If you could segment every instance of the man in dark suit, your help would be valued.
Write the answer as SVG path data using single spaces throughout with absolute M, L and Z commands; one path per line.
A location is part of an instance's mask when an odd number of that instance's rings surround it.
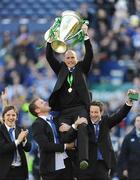
M 47 61 L 48 61 L 51 67 L 57 76 L 58 78 L 53 91 L 49 99 L 49 104 L 52 108 L 53 111 L 60 111 L 59 124 L 64 123 L 68 123 L 66 124 L 72 125 L 75 120 L 79 117 L 83 117 L 88 118 L 88 114 L 91 97 L 88 90 L 86 82 L 87 75 L 90 69 L 91 64 L 93 57 L 93 52 L 91 44 L 89 38 L 87 34 L 88 33 L 88 29 L 87 25 L 83 25 L 82 29 L 86 35 L 86 39 L 84 43 L 85 45 L 85 55 L 83 61 L 78 61 L 76 53 L 72 50 L 69 50 L 65 53 L 64 58 L 64 62 L 59 62 L 54 55 L 54 53 L 50 43 L 47 43 L 46 54 Z M 79 159 L 81 163 L 81 168 L 84 168 L 88 166 L 88 143 L 87 128 L 85 124 L 81 124 L 78 128 L 78 133 L 77 137 L 78 141 Z M 66 134 L 62 133 L 62 138 L 65 143 L 65 135 Z
M 28 174 L 27 163 L 25 153 L 24 151 L 29 152 L 31 148 L 31 144 L 27 141 L 28 130 L 24 130 L 19 127 L 16 125 L 16 121 L 18 117 L 18 115 L 17 111 L 15 107 L 10 105 L 5 107 L 2 113 L 3 123 L 0 127 L 0 179 L 3 180 L 25 180 L 28 178 Z
M 60 179 L 64 180 L 67 179 L 72 180 L 73 178 L 71 162 L 67 155 L 65 151 L 68 149 L 72 149 L 74 145 L 73 143 L 69 144 L 65 144 L 61 142 L 57 129 L 57 124 L 54 119 L 51 113 L 50 112 L 51 108 L 49 106 L 47 102 L 42 99 L 38 98 L 36 98 L 31 102 L 29 106 L 29 110 L 33 115 L 37 117 L 37 118 L 34 123 L 33 122 L 32 129 L 33 137 L 39 146 L 40 160 L 40 174 L 43 180 L 55 180 Z
M 88 122 L 88 126 L 89 146 L 89 166 L 87 169 L 83 170 L 77 169 L 78 173 L 78 180 L 108 180 L 110 179 L 109 175 L 109 171 L 115 168 L 116 162 L 115 154 L 112 145 L 110 137 L 110 131 L 112 127 L 113 127 L 122 121 L 126 116 L 130 110 L 133 104 L 132 100 L 128 98 L 127 102 L 123 105 L 117 113 L 115 113 L 111 116 L 103 115 L 103 104 L 100 102 L 93 101 L 90 105 L 90 119 Z M 76 131 L 75 130 L 65 124 L 63 124 L 60 128 L 61 131 L 65 129 L 66 132 L 66 130 L 71 132 L 72 135 L 72 131 Z M 132 90 L 128 90 L 128 94 L 131 93 L 136 93 L 136 91 Z M 78 126 L 78 121 L 80 120 L 77 120 L 75 125 Z
M 134 127 L 129 134 L 127 134 L 123 141 L 119 157 L 118 164 L 118 169 L 121 170 L 122 174 L 121 173 L 120 179 L 136 180 L 140 179 L 140 114 L 138 114 L 135 118 L 134 123 Z

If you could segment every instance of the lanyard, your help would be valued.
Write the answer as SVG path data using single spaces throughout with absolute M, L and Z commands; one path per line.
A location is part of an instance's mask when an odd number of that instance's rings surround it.
M 67 76 L 67 81 L 69 85 L 69 87 L 72 87 L 73 79 L 73 75 L 71 74 Z

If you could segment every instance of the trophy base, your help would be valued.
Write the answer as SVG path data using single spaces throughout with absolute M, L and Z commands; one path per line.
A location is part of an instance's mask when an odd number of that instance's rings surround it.
M 58 40 L 54 40 L 51 44 L 52 47 L 54 51 L 56 51 L 58 53 L 65 53 L 67 49 L 67 46 L 65 42 Z

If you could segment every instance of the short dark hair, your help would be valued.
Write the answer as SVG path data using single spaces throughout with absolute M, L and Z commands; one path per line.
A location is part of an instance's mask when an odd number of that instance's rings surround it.
M 138 116 L 139 118 L 140 116 L 140 114 L 137 114 L 135 117 L 134 122 Z
M 9 106 L 5 106 L 4 109 L 2 113 L 2 117 L 4 120 L 4 116 L 8 111 L 13 110 L 14 110 L 14 111 L 18 117 L 18 112 L 16 107 L 12 105 L 7 105 Z
M 90 104 L 90 106 L 98 106 L 99 107 L 101 112 L 103 112 L 104 108 L 104 104 L 102 102 L 98 101 L 92 101 Z
M 136 114 L 136 115 L 131 122 L 131 125 L 134 125 L 136 121 L 136 118 L 139 117 L 140 117 L 140 114 Z
M 35 111 L 37 107 L 35 103 L 36 103 L 36 101 L 40 98 L 35 98 L 34 101 L 33 99 L 29 105 L 29 110 L 31 114 L 37 117 L 38 117 L 38 113 Z

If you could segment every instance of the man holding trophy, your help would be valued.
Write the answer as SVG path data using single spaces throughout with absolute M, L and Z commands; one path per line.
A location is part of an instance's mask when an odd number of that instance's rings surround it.
M 61 139 L 66 143 L 72 142 L 77 138 L 78 162 L 80 166 L 80 169 L 86 169 L 88 166 L 88 140 L 87 121 L 81 121 L 77 127 L 76 120 L 80 117 L 85 117 L 87 120 L 89 116 L 89 108 L 91 97 L 87 87 L 86 80 L 93 58 L 93 52 L 91 44 L 88 35 L 88 27 L 84 21 L 80 17 L 80 16 L 73 11 L 64 11 L 61 17 L 56 19 L 55 23 L 53 25 L 45 34 L 45 39 L 47 42 L 46 53 L 46 57 L 48 62 L 58 78 L 52 93 L 49 99 L 49 104 L 53 111 L 59 111 L 60 115 L 58 119 L 59 124 L 61 133 Z M 69 39 L 73 41 L 70 46 L 70 47 L 74 46 L 77 42 L 84 42 L 85 48 L 85 53 L 84 57 L 82 61 L 78 61 L 76 53 L 70 48 L 67 43 Z M 57 60 L 56 56 L 55 56 L 53 52 L 64 53 L 64 58 L 61 62 Z M 62 132 L 63 126 L 65 123 L 73 126 L 66 132 Z M 72 153 L 73 154 L 71 157 L 77 153 Z

